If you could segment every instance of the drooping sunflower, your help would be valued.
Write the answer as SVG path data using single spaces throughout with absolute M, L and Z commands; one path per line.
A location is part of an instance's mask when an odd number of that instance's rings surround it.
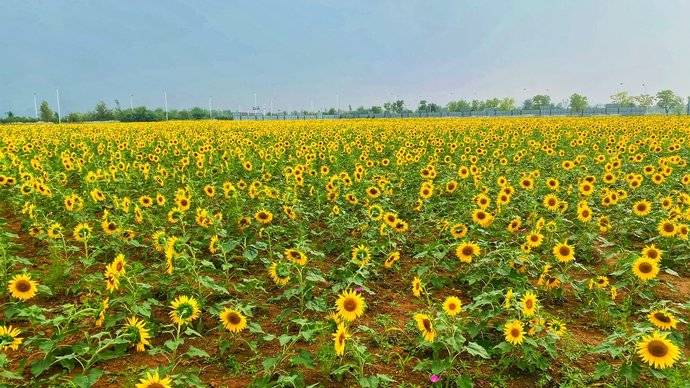
M 148 330 L 145 326 L 144 322 L 136 317 L 127 318 L 127 320 L 125 327 L 132 337 L 132 342 L 136 344 L 136 350 L 141 352 L 144 351 L 146 346 L 151 344 L 149 340 L 151 336 Z
M 637 353 L 644 362 L 653 367 L 659 369 L 664 369 L 672 366 L 680 357 L 680 352 L 677 346 L 672 342 L 666 338 L 667 334 L 658 332 L 656 332 L 643 337 L 637 345 Z
M 18 336 L 22 333 L 19 329 L 8 326 L 0 325 L 0 351 L 4 351 L 9 348 L 16 351 L 23 340 L 23 338 Z
M 521 310 L 524 316 L 529 317 L 534 315 L 537 308 L 537 298 L 535 293 L 528 291 L 523 296 L 520 302 Z
M 562 321 L 555 319 L 548 322 L 547 326 L 549 330 L 549 332 L 559 337 L 563 336 L 566 332 L 567 330 L 566 326 Z
M 429 315 L 420 313 L 414 314 L 414 319 L 416 323 L 418 329 L 421 333 L 424 339 L 429 342 L 433 342 L 435 338 L 437 333 L 433 327 L 433 323 Z
M 553 249 L 553 254 L 557 259 L 560 262 L 564 263 L 569 262 L 574 260 L 574 248 L 567 244 L 567 242 L 563 242 L 556 245 Z
M 667 311 L 663 310 L 654 310 L 648 314 L 648 320 L 658 328 L 663 330 L 674 329 L 676 328 L 678 322 L 674 316 L 674 315 Z
M 219 314 L 220 319 L 224 327 L 229 331 L 235 333 L 239 333 L 247 327 L 247 321 L 244 315 L 240 311 L 227 307 L 223 310 Z
M 274 262 L 269 266 L 268 271 L 269 276 L 277 286 L 285 286 L 290 280 L 289 272 L 284 263 L 280 263 L 283 265 L 279 265 L 279 263 Z
M 655 278 L 658 274 L 660 270 L 656 261 L 645 257 L 641 257 L 636 259 L 632 266 L 632 271 L 640 280 L 645 281 Z
M 84 223 L 80 223 L 74 228 L 73 233 L 73 237 L 74 237 L 76 241 L 83 242 L 87 241 L 91 236 L 92 229 L 88 224 Z
M 389 254 L 386 259 L 384 263 L 384 267 L 389 269 L 390 268 L 400 259 L 400 252 L 398 251 L 394 251 Z
M 415 277 L 412 282 L 411 286 L 412 288 L 412 292 L 415 297 L 420 297 L 423 290 L 423 286 L 421 281 L 419 277 Z
M 346 290 L 341 293 L 336 302 L 336 311 L 343 320 L 350 322 L 363 315 L 365 307 L 365 302 L 362 296 L 352 290 Z
M 461 300 L 457 297 L 453 296 L 448 296 L 445 300 L 443 304 L 443 308 L 446 314 L 450 316 L 455 316 L 462 311 L 462 304 Z
M 189 324 L 200 316 L 200 310 L 198 302 L 195 298 L 182 295 L 176 298 L 171 304 L 170 306 L 172 310 L 169 314 L 171 319 L 175 324 L 180 325 Z
M 352 262 L 353 262 L 363 268 L 367 263 L 368 264 L 371 258 L 371 254 L 369 248 L 361 244 L 353 248 L 351 254 L 351 258 Z
M 146 372 L 146 373 L 144 378 L 140 379 L 140 383 L 136 384 L 136 388 L 172 388 L 172 381 L 170 377 L 160 378 L 158 371 Z
M 341 321 L 337 327 L 336 332 L 332 334 L 334 342 L 334 350 L 338 356 L 342 356 L 344 353 L 346 340 L 351 337 L 345 326 Z
M 464 242 L 457 246 L 455 252 L 456 256 L 461 262 L 466 263 L 471 263 L 474 256 L 480 255 L 481 251 L 480 247 L 476 243 L 470 242 Z
M 17 274 L 12 278 L 8 284 L 8 289 L 12 297 L 19 299 L 23 301 L 29 300 L 35 296 L 37 292 L 38 282 L 32 280 L 30 275 L 26 274 Z
M 524 334 L 523 323 L 518 320 L 513 320 L 506 323 L 503 331 L 506 342 L 507 342 L 513 345 L 517 345 L 521 344 L 524 340 Z

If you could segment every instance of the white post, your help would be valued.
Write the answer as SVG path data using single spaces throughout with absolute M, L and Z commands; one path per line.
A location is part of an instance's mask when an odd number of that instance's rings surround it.
M 61 121 L 61 109 L 60 104 L 59 89 L 56 89 L 57 104 L 58 114 L 58 122 L 60 125 Z
M 165 112 L 166 122 L 168 119 L 168 108 L 167 93 L 168 92 L 164 91 L 164 96 Z
M 212 120 L 212 97 L 209 97 L 209 116 Z
M 35 113 L 35 117 L 38 121 L 38 113 L 37 100 L 37 96 L 35 92 L 33 95 L 34 103 Z
M 130 94 L 130 110 L 133 111 L 133 94 Z

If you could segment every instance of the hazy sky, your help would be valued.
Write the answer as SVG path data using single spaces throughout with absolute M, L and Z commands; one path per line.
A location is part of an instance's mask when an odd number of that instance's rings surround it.
M 574 92 L 586 94 L 592 103 L 605 103 L 613 92 L 624 89 L 636 94 L 670 88 L 684 96 L 690 95 L 690 1 L 604 1 L 600 0 L 560 1 L 415 1 L 407 0 L 385 1 L 209 1 L 113 1 L 3 0 L 0 21 L 0 110 L 33 115 L 33 93 L 55 105 L 55 89 L 60 89 L 63 112 L 91 109 L 99 99 L 111 105 L 116 98 L 126 107 L 132 93 L 135 105 L 163 106 L 163 90 L 167 91 L 170 108 L 208 105 L 209 95 L 217 108 L 248 109 L 257 93 L 260 104 L 282 109 L 335 107 L 338 94 L 341 107 L 378 104 L 400 97 L 411 107 L 421 98 L 444 104 L 450 99 L 510 96 L 519 101 L 538 93 L 549 93 L 557 103 Z

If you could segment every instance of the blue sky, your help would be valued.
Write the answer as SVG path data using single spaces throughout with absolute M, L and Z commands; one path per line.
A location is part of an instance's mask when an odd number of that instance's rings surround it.
M 55 89 L 60 88 L 63 111 L 90 110 L 101 99 L 112 105 L 115 98 L 128 107 L 130 94 L 134 95 L 134 105 L 163 106 L 163 90 L 167 91 L 170 108 L 207 105 L 211 95 L 215 106 L 230 109 L 248 109 L 256 92 L 260 103 L 278 109 L 320 108 L 335 106 L 339 95 L 341 107 L 378 104 L 400 97 L 411 107 L 421 98 L 444 104 L 450 99 L 512 96 L 520 101 L 533 94 L 548 93 L 557 103 L 574 92 L 584 93 L 593 103 L 604 103 L 617 90 L 625 89 L 635 94 L 670 88 L 684 96 L 690 95 L 690 1 L 645 1 L 411 1 L 211 1 L 113 1 L 4 0 L 0 26 L 0 110 L 33 115 L 33 93 L 55 105 Z

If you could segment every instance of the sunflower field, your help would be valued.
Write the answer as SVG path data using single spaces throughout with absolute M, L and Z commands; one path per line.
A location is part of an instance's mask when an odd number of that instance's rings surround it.
M 249 386 L 260 387 L 347 386 L 380 387 L 683 386 L 690 378 L 687 319 L 690 315 L 690 119 L 686 117 L 524 118 L 122 123 L 0 126 L 0 386 L 130 387 Z

